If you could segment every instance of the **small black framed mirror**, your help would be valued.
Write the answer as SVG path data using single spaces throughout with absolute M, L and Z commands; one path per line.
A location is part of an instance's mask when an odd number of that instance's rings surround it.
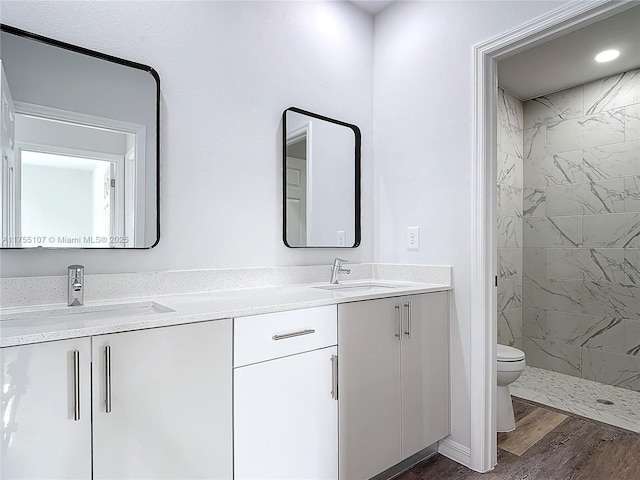
M 354 248 L 360 245 L 361 237 L 361 133 L 359 128 L 355 125 L 297 108 L 292 107 L 285 110 L 282 115 L 283 133 L 283 240 L 286 246 L 292 248 Z
M 2 24 L 0 35 L 0 65 L 2 72 L 2 156 L 0 168 L 0 203 L 2 240 L 0 248 L 45 248 L 142 249 L 154 247 L 160 238 L 159 216 L 160 82 L 158 73 L 151 67 L 45 37 Z

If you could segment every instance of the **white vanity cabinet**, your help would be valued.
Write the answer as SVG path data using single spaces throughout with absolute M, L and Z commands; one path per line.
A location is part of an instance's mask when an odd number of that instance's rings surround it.
M 19 479 L 91 479 L 91 374 L 90 370 L 91 342 L 90 337 L 37 344 L 0 348 L 1 421 L 0 426 L 1 444 L 0 459 L 0 478 L 8 480 Z
M 336 345 L 337 326 L 336 319 L 336 305 L 238 318 L 234 319 L 234 480 L 257 479 L 338 479 L 338 415 Z
M 449 325 L 448 292 L 439 292 L 342 304 L 338 308 L 340 419 L 339 431 L 340 443 L 340 479 L 371 478 L 448 435 L 450 431 L 449 398 Z
M 340 296 L 339 304 L 224 319 L 0 348 L 2 405 L 0 472 L 1 480 L 26 479 L 141 480 L 148 479 L 269 480 L 330 479 L 353 480 L 373 477 L 449 435 L 449 292 L 435 292 L 362 301 Z
M 232 475 L 232 386 L 231 319 L 105 335 L 93 337 L 93 479 L 230 479 Z
M 221 320 L 5 348 L 0 349 L 2 364 L 2 415 L 9 422 L 2 429 L 2 479 L 189 479 L 232 479 L 232 342 L 231 319 Z

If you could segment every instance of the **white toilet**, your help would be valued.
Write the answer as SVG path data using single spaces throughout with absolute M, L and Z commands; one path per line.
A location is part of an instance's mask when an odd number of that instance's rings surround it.
M 516 348 L 499 344 L 497 346 L 497 432 L 507 432 L 515 429 L 515 421 L 512 403 L 508 385 L 516 381 L 526 367 L 525 356 L 524 352 Z

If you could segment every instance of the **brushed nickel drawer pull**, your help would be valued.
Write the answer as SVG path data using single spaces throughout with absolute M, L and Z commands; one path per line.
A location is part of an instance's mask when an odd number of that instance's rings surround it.
M 331 355 L 332 373 L 332 388 L 331 395 L 334 400 L 338 400 L 338 355 Z
M 315 329 L 306 329 L 304 330 L 299 331 L 283 334 L 277 334 L 272 337 L 272 339 L 276 341 L 299 336 L 311 334 L 315 333 Z
M 404 304 L 404 305 L 407 309 L 407 329 L 405 333 L 410 340 L 411 338 L 411 334 L 412 326 L 411 328 L 412 318 L 412 306 L 411 302 L 409 302 Z
M 400 340 L 398 341 L 402 341 L 402 333 L 401 335 L 402 329 L 402 313 L 399 305 L 395 305 L 398 328 L 398 332 L 394 335 Z
M 105 346 L 105 383 L 106 381 L 105 390 L 106 395 L 105 404 L 105 409 L 106 413 L 111 413 L 112 409 L 112 404 L 111 399 L 112 395 L 111 390 L 111 353 L 110 346 Z
M 79 350 L 73 350 L 73 360 L 74 392 L 74 421 L 80 421 L 80 379 Z

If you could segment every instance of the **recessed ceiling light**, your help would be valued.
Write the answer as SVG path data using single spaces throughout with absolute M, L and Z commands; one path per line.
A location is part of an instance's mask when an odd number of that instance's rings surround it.
M 611 61 L 615 59 L 620 55 L 620 51 L 613 49 L 611 50 L 606 50 L 601 52 L 595 57 L 595 61 L 599 63 L 602 63 Z

